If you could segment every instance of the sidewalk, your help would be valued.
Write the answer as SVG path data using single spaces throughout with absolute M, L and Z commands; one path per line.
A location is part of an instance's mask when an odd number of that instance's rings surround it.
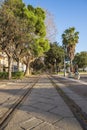
M 78 81 L 78 79 L 70 78 L 62 76 L 59 77 L 62 77 L 69 80 L 81 83 L 82 84 L 87 85 L 87 82 L 83 81 L 79 79 Z M 56 75 L 58 76 L 60 75 Z
M 84 98 L 79 95 L 73 91 L 67 88 L 64 84 L 56 82 L 58 83 L 56 83 L 66 94 L 66 95 L 70 97 L 82 110 L 84 112 L 87 114 L 87 98 Z M 87 82 L 86 82 L 79 80 L 74 79 L 65 77 L 63 77 L 63 78 L 73 81 L 86 85 L 87 85 Z M 56 81 L 55 79 L 54 83 Z
M 31 93 L 28 97 L 27 99 L 21 106 L 18 110 L 16 114 L 10 122 L 6 129 L 5 130 L 40 130 L 82 130 L 81 126 L 80 125 L 68 107 L 60 96 L 50 82 L 50 80 L 46 77 L 48 76 L 44 76 L 42 77 L 41 77 L 37 84 L 35 86 Z

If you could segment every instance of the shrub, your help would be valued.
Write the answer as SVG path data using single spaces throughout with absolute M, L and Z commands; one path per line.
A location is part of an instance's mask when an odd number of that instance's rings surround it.
M 16 79 L 18 79 L 23 78 L 24 74 L 24 72 L 20 71 L 16 72 L 12 72 L 12 77 Z
M 0 77 L 1 79 L 5 79 L 8 78 L 8 72 L 0 72 Z

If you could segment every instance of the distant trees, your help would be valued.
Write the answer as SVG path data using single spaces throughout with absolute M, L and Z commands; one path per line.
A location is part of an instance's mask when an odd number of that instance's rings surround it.
M 52 72 L 56 71 L 54 70 L 58 71 L 58 70 L 61 66 L 63 62 L 64 56 L 64 49 L 56 42 L 50 44 L 50 49 L 49 50 L 46 54 L 45 59 L 45 63 L 47 67 L 47 68 L 51 69 L 51 73 Z
M 42 57 L 35 59 L 34 62 L 31 63 L 31 67 L 33 68 L 33 73 L 37 73 L 36 74 L 39 72 L 43 72 L 45 69 L 44 61 L 43 57 Z M 43 59 L 43 60 L 42 61 L 42 59 Z
M 87 52 L 84 51 L 76 54 L 73 62 L 78 65 L 79 68 L 83 68 L 83 71 L 86 66 L 87 68 Z
M 62 39 L 63 46 L 65 50 L 68 55 L 68 56 L 70 59 L 70 66 L 72 72 L 72 62 L 74 58 L 75 53 L 75 49 L 76 45 L 78 42 L 79 36 L 79 32 L 75 31 L 75 28 L 73 27 L 68 28 L 70 29 L 66 29 L 62 35 L 62 37 L 63 41 Z

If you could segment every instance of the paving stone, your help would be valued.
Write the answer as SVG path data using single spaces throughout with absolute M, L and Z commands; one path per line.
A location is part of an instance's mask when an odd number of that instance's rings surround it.
M 34 95 L 30 96 L 29 100 L 31 101 L 31 100 L 35 101 L 39 101 L 40 98 L 42 98 L 46 100 L 49 99 L 49 100 L 53 100 L 53 96 L 52 98 L 50 94 L 50 96 L 42 95 L 41 95 L 37 94 L 39 95 Z
M 66 106 L 66 104 L 62 98 L 58 95 L 59 96 L 55 96 L 53 99 L 55 104 L 59 106 L 61 105 L 65 106 L 64 105 Z
M 80 101 L 77 100 L 75 101 L 77 104 L 82 110 L 84 112 L 87 114 L 87 101 L 85 100 L 78 100 Z
M 75 94 L 67 94 L 70 98 L 74 100 L 79 100 L 77 101 L 82 100 L 84 99 L 78 95 L 74 93 Z
M 46 123 L 43 123 L 31 130 L 64 130 L 60 127 L 56 127 L 52 125 L 45 122 Z M 29 128 L 28 130 L 30 130 Z
M 20 124 L 20 127 L 26 130 L 29 130 L 33 128 L 42 123 L 42 121 L 41 120 L 34 117 L 30 119 L 25 121 Z
M 20 123 L 26 121 L 24 120 L 28 120 L 32 118 L 32 116 L 25 111 L 18 110 L 14 116 L 14 118 L 10 121 L 5 129 L 6 130 L 23 130 L 19 125 Z
M 4 116 L 3 115 L 7 112 L 9 108 L 4 107 L 0 107 L 0 118 Z
M 63 118 L 62 116 L 54 114 L 49 112 L 44 112 L 46 111 L 40 110 L 29 106 L 25 107 L 27 106 L 22 106 L 22 110 L 24 110 L 28 112 L 28 113 L 34 117 L 40 118 L 41 120 L 52 123 Z
M 17 124 L 24 121 L 29 119 L 32 118 L 32 114 L 31 116 L 27 111 L 21 110 L 17 110 L 16 114 L 15 114 L 12 122 L 10 122 L 11 125 L 13 121 L 14 123 L 12 124 Z M 20 109 L 21 109 L 21 108 L 20 107 Z
M 4 129 L 6 130 L 24 130 L 22 128 L 18 126 L 17 128 L 17 126 L 11 127 L 10 128 L 9 126 Z
M 86 106 L 87 102 L 87 101 L 86 97 L 85 99 L 71 90 L 68 88 L 66 88 L 66 86 L 62 84 L 59 84 L 59 86 L 66 94 L 67 96 L 68 94 L 69 98 L 71 98 L 82 110 L 84 112 L 87 114 L 87 104 Z
M 34 107 L 38 109 L 40 109 L 46 111 L 50 110 L 50 109 L 54 108 L 54 106 L 50 104 L 44 103 L 41 102 L 41 103 L 32 104 L 32 107 Z
M 71 124 L 75 125 L 74 124 L 76 123 L 75 127 L 78 126 L 79 129 L 80 130 L 82 130 L 80 126 L 78 122 L 74 117 L 71 111 L 70 110 L 67 106 L 66 104 L 57 92 L 55 88 L 54 88 L 50 82 L 50 81 L 46 76 L 42 76 L 38 82 L 34 87 L 34 88 L 31 92 L 31 93 L 26 100 L 20 107 L 16 114 L 9 123 L 10 124 L 6 127 L 9 128 L 6 130 L 16 130 L 16 128 L 20 130 L 22 129 L 27 130 L 73 130 L 72 127 L 72 125 L 70 129 L 70 125 L 68 126 L 67 127 L 68 123 Z M 67 117 L 72 117 L 74 118 L 65 118 Z M 63 85 L 60 86 L 64 89 Z M 79 130 L 78 129 L 74 129 L 75 130 L 77 130 Z M 70 92 L 68 91 L 67 91 L 68 93 Z
M 11 100 L 9 100 L 4 103 L 3 103 L 2 107 L 8 108 L 12 108 L 11 107 L 17 100 L 17 98 L 11 98 Z
M 34 93 L 34 95 L 32 90 L 31 96 L 30 94 L 29 99 L 26 100 L 24 104 L 25 104 L 29 105 L 27 104 L 31 105 L 31 104 L 40 102 L 49 104 L 58 105 L 62 105 L 66 103 L 62 100 L 56 90 L 56 93 L 58 94 L 54 94 L 52 97 L 50 93 L 50 95 L 46 94 L 42 93 L 44 94 L 38 93 Z M 38 91 L 39 93 L 39 90 Z M 49 92 L 49 91 L 48 90 L 48 92 Z
M 55 114 L 61 115 L 63 117 L 73 117 L 73 114 L 72 113 L 67 106 L 59 106 L 49 111 Z
M 64 130 L 83 130 L 80 125 L 75 118 L 65 118 L 61 120 L 56 122 L 57 123 L 54 123 L 55 126 L 59 126 L 60 127 Z
M 63 106 L 63 102 L 59 102 L 60 100 L 59 99 L 55 100 L 54 98 L 46 98 L 42 97 L 38 98 L 38 100 L 31 100 L 33 99 L 29 100 L 28 104 L 31 104 L 29 105 L 40 102 L 41 104 L 41 102 L 44 103 L 50 104 L 53 105 L 57 105 L 55 106 L 62 104 Z
M 53 97 L 58 95 L 58 93 L 56 93 L 56 92 L 52 90 L 46 89 L 45 92 L 42 90 L 41 89 L 41 93 L 39 89 L 37 93 L 35 92 L 32 94 L 35 96 L 40 95 L 38 96 L 50 97 L 50 96 Z

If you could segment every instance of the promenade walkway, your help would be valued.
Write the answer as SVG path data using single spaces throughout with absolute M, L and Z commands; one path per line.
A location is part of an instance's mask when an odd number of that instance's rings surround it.
M 50 81 L 47 76 L 43 75 L 39 80 L 37 84 L 35 86 L 31 93 L 24 102 L 18 109 L 16 113 L 11 120 L 5 129 L 6 130 L 83 130 L 80 125 L 78 121 L 76 119 L 72 113 L 69 108 L 64 101 L 60 96 L 57 91 L 54 87 Z

